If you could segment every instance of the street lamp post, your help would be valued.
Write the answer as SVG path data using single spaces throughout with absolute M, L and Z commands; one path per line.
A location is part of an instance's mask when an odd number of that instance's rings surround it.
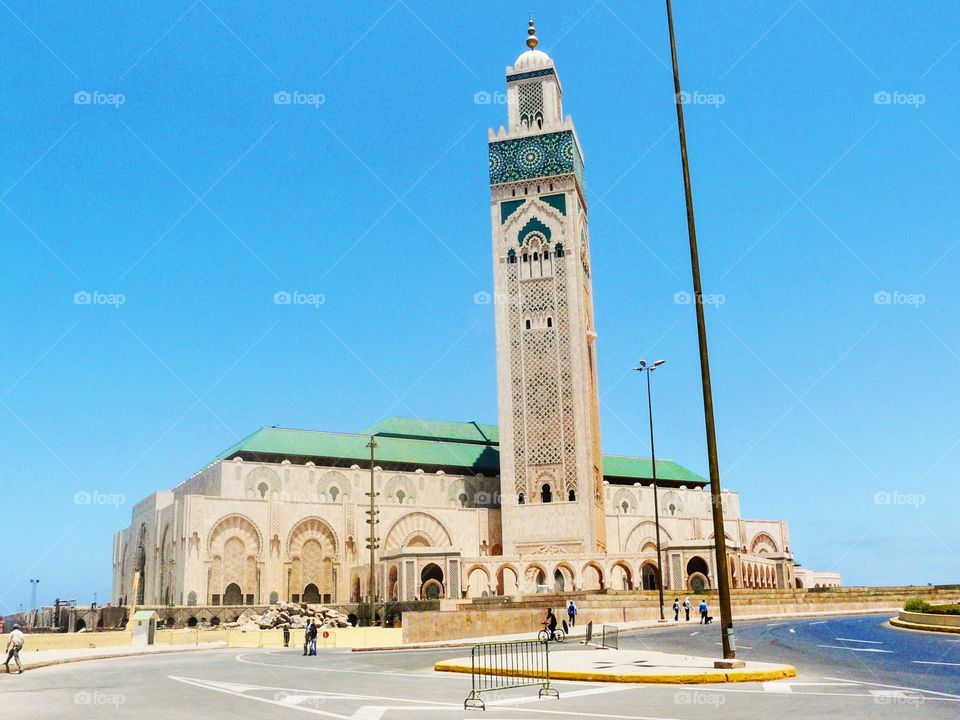
M 658 491 L 654 437 L 654 431 L 650 377 L 651 373 L 658 367 L 666 362 L 662 359 L 648 365 L 645 360 L 641 360 L 635 370 L 645 373 L 647 381 L 647 391 L 650 437 L 655 525 L 657 564 L 657 584 L 660 616 L 660 620 L 664 621 L 664 602 L 661 545 L 659 514 Z
M 41 580 L 38 579 L 30 579 L 29 581 L 31 584 L 31 600 L 30 609 L 32 610 L 36 609 L 37 597 L 37 586 Z
M 369 626 L 375 626 L 376 591 L 375 570 L 375 551 L 379 547 L 376 532 L 376 527 L 378 523 L 376 504 L 376 498 L 378 494 L 375 489 L 375 451 L 377 444 L 372 435 L 367 446 L 370 450 L 370 489 L 367 494 L 370 499 L 370 506 L 366 512 L 368 516 L 367 522 L 370 528 L 367 546 L 369 550 L 369 582 L 368 586 L 369 596 Z
M 672 62 L 679 140 L 680 147 L 694 294 L 694 304 L 697 324 L 709 472 L 717 573 L 717 584 L 721 621 L 721 635 L 724 659 L 734 659 L 736 654 L 733 638 L 733 629 L 721 492 L 717 445 L 705 321 L 702 298 L 702 291 L 691 184 L 684 124 L 683 108 L 671 0 L 666 0 L 666 6 Z

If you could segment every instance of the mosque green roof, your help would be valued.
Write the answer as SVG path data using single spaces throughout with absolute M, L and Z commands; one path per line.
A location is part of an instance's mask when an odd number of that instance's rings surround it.
M 288 459 L 312 460 L 318 464 L 336 466 L 369 463 L 370 450 L 367 446 L 371 435 L 376 437 L 375 461 L 378 466 L 401 470 L 423 469 L 428 472 L 438 470 L 460 474 L 471 473 L 492 476 L 499 474 L 499 438 L 497 426 L 472 422 L 458 422 L 392 417 L 383 420 L 357 434 L 339 433 L 270 427 L 261 428 L 214 458 L 210 464 L 238 457 L 247 460 L 277 462 Z M 603 458 L 603 477 L 616 485 L 652 479 L 652 464 L 649 458 L 608 455 Z M 657 459 L 657 479 L 667 484 L 703 485 L 707 480 L 669 459 Z

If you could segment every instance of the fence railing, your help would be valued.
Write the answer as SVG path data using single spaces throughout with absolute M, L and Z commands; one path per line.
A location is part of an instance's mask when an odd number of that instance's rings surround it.
M 618 638 L 619 632 L 617 627 L 613 625 L 602 625 L 601 642 L 601 647 L 613 649 L 619 649 Z
M 549 641 L 528 640 L 477 644 L 471 650 L 471 691 L 464 703 L 464 709 L 473 708 L 486 709 L 481 693 L 531 686 L 539 686 L 539 697 L 547 695 L 559 698 L 559 692 L 550 685 L 549 656 Z

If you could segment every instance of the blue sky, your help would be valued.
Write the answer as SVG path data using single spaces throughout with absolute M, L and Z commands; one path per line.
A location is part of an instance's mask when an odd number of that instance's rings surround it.
M 3 264 L 0 373 L 0 456 L 6 533 L 0 575 L 0 613 L 29 601 L 28 577 L 40 578 L 39 600 L 109 598 L 112 534 L 129 522 L 131 504 L 190 475 L 221 450 L 263 425 L 353 431 L 394 414 L 460 420 L 497 420 L 492 308 L 473 299 L 492 285 L 486 155 L 487 128 L 505 123 L 505 106 L 475 102 L 475 94 L 502 92 L 504 69 L 522 50 L 528 8 L 535 13 L 542 48 L 554 57 L 586 157 L 605 451 L 649 454 L 641 381 L 630 369 L 639 357 L 668 359 L 654 377 L 658 453 L 707 474 L 694 313 L 675 298 L 691 286 L 664 8 L 659 2 L 513 3 L 256 3 L 200 2 L 55 4 L 7 0 L 0 35 L 8 62 L 0 83 L 0 251 Z M 675 8 L 688 134 L 705 291 L 716 297 L 707 310 L 723 483 L 740 492 L 746 517 L 788 519 L 794 553 L 805 566 L 841 571 L 847 584 L 947 583 L 960 580 L 956 485 L 960 448 L 960 329 L 955 277 L 960 267 L 959 9 L 943 2 L 882 3 L 864 14 L 855 3 L 783 0 L 719 5 L 678 1 Z M 272 297 L 282 291 L 324 296 L 323 304 L 277 306 Z M 77 492 L 124 496 L 124 503 L 76 504 Z M 277 92 L 299 93 L 300 104 L 275 104 Z

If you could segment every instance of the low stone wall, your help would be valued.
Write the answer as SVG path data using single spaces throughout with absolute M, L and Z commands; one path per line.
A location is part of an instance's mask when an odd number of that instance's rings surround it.
M 32 651 L 97 648 L 125 646 L 132 645 L 131 633 L 126 631 L 109 631 L 105 632 L 61 633 L 25 633 L 25 644 L 22 653 L 25 657 Z M 0 636 L 0 643 L 4 649 L 9 638 L 9 634 Z
M 948 629 L 952 632 L 960 632 L 960 615 L 951 615 L 927 613 L 920 613 L 904 611 L 900 611 L 898 616 L 900 621 L 911 624 Z
M 568 595 L 527 596 L 515 601 L 462 603 L 457 610 L 433 612 L 408 612 L 403 615 L 403 639 L 405 643 L 413 643 L 508 634 L 536 633 L 548 607 L 553 607 L 559 618 L 566 618 L 565 607 Z M 935 589 L 912 588 L 839 588 L 824 592 L 797 591 L 735 592 L 731 599 L 734 618 L 761 615 L 772 616 L 814 612 L 889 611 L 894 612 L 910 597 L 940 598 L 946 596 Z M 573 596 L 578 608 L 577 624 L 582 626 L 591 621 L 596 625 L 659 619 L 659 608 L 656 592 L 615 592 Z M 719 603 L 715 592 L 704 595 L 690 595 L 693 606 L 692 617 L 696 618 L 699 601 L 705 597 L 713 617 L 719 616 Z M 665 616 L 672 621 L 672 604 L 675 593 L 665 594 Z

